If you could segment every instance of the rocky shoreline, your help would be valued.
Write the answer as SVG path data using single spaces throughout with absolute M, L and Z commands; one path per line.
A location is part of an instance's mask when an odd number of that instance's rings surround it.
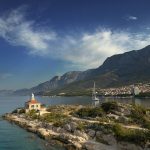
M 150 150 L 150 144 L 149 129 L 139 126 L 135 126 L 127 124 L 128 119 L 126 116 L 130 114 L 132 108 L 129 106 L 126 107 L 119 104 L 117 110 L 111 109 L 111 113 L 105 113 L 105 121 L 102 115 L 98 115 L 91 117 L 81 117 L 80 113 L 84 110 L 84 114 L 89 109 L 93 109 L 99 113 L 96 108 L 92 107 L 78 106 L 58 106 L 49 108 L 53 113 L 58 110 L 64 112 L 68 116 L 68 120 L 64 122 L 60 122 L 61 118 L 60 117 L 59 122 L 48 121 L 44 121 L 41 119 L 34 118 L 34 119 L 30 117 L 25 114 L 13 113 L 7 113 L 2 117 L 12 123 L 14 123 L 22 128 L 26 129 L 28 131 L 36 134 L 50 143 L 55 144 L 60 144 L 68 150 L 125 150 Z M 114 129 L 117 127 L 115 122 L 122 119 L 124 122 L 123 127 L 127 130 L 133 130 L 142 132 L 141 136 L 137 136 L 142 144 L 138 144 L 134 142 L 129 140 L 125 138 L 118 138 L 118 136 Z M 146 136 L 146 143 L 143 136 L 143 132 Z

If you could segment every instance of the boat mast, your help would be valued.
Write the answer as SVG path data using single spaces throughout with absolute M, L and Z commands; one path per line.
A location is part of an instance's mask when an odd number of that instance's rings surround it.
M 94 99 L 96 94 L 95 91 L 95 83 L 94 81 L 93 94 L 92 92 L 92 96 Z

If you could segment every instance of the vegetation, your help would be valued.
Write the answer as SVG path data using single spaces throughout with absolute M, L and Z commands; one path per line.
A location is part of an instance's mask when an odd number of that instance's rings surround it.
M 113 130 L 117 139 L 117 140 L 122 141 L 132 142 L 138 144 L 142 146 L 146 144 L 150 139 L 150 131 L 139 130 L 135 129 L 128 129 L 123 127 L 119 124 L 115 124 L 113 127 Z
M 66 115 L 59 113 L 57 113 L 53 112 L 55 113 L 50 113 L 44 114 L 44 115 L 40 117 L 40 119 L 43 123 L 43 120 L 45 122 L 52 123 L 56 126 L 62 126 L 69 121 L 69 117 Z
M 45 123 L 46 127 L 48 122 L 49 123 L 56 127 L 61 127 L 66 130 L 65 128 L 67 123 L 70 128 L 74 128 L 74 130 L 80 130 L 87 133 L 88 134 L 90 130 L 94 130 L 93 132 L 96 140 L 102 143 L 106 144 L 110 143 L 104 138 L 103 139 L 103 135 L 105 135 L 109 137 L 114 136 L 117 140 L 118 141 L 122 141 L 134 143 L 137 145 L 144 146 L 146 145 L 146 143 L 150 142 L 150 110 L 138 105 L 130 105 L 120 104 L 114 101 L 111 101 L 103 103 L 98 107 L 90 106 L 68 105 L 64 105 L 50 106 L 47 109 L 47 114 L 42 114 L 44 115 L 39 116 L 37 111 L 33 110 L 32 110 L 25 114 L 27 118 L 27 119 L 31 120 L 33 119 L 37 119 L 40 121 Z M 72 122 L 76 124 L 74 125 L 69 123 Z M 19 110 L 18 109 L 13 112 L 15 113 Z M 129 125 L 136 125 L 135 128 L 134 127 Z M 79 118 L 73 118 L 73 116 L 77 117 Z M 72 130 L 71 129 L 71 134 L 73 134 Z M 139 128 L 142 127 L 143 129 Z M 99 132 L 98 134 L 96 133 Z
M 87 127 L 90 129 L 92 129 L 96 131 L 101 131 L 105 134 L 108 134 L 112 133 L 112 125 L 110 124 L 98 123 L 94 123 L 89 126 Z
M 104 113 L 101 107 L 86 107 L 79 109 L 76 113 L 79 117 L 83 118 L 90 117 L 94 118 L 97 117 L 102 117 Z
M 118 106 L 119 107 L 117 102 L 113 101 L 109 102 L 105 102 L 104 104 L 103 102 L 101 106 L 103 110 L 107 113 L 113 110 L 118 110 Z
M 78 124 L 77 129 L 82 131 L 86 129 L 87 127 L 87 123 L 86 123 L 79 121 Z
M 135 122 L 138 124 L 139 124 L 143 127 L 150 129 L 150 116 L 146 114 L 146 110 L 147 112 L 146 108 L 143 107 L 139 105 L 133 105 L 132 108 L 131 115 L 130 116 L 133 120 Z
M 23 108 L 19 108 L 15 109 L 12 113 L 16 113 L 21 114 L 25 113 L 25 109 Z
M 34 110 L 30 110 L 26 115 L 28 118 L 33 119 L 39 119 L 39 115 L 38 115 L 36 110 L 32 109 Z
M 62 114 L 68 115 L 74 112 L 78 109 L 77 105 L 59 105 L 55 106 L 49 106 L 47 109 L 48 112 L 54 113 L 58 113 L 58 112 Z

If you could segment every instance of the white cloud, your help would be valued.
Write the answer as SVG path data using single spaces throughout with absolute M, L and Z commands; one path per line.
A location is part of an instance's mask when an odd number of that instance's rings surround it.
M 97 67 L 101 64 L 102 64 L 105 59 L 110 56 L 116 54 L 135 49 L 139 49 L 142 48 L 150 43 L 150 35 L 146 36 L 145 34 L 132 34 L 127 32 L 117 31 L 112 31 L 109 29 L 100 29 L 102 30 L 98 30 L 93 33 L 85 33 L 77 37 L 72 36 L 68 38 L 69 37 L 63 37 L 65 38 L 61 41 L 60 39 L 59 45 L 60 44 L 58 48 L 54 45 L 52 46 L 55 51 L 54 52 L 53 56 L 57 58 L 66 60 L 70 62 L 74 65 L 78 65 L 76 66 L 87 69 L 88 68 L 92 68 Z
M 128 15 L 127 20 L 137 20 L 139 18 L 135 16 L 129 16 Z
M 126 31 L 122 31 L 116 30 L 112 31 L 111 29 L 104 29 L 106 28 L 99 29 L 92 33 L 88 33 L 80 32 L 74 35 L 70 35 L 66 33 L 66 35 L 59 35 L 54 31 L 47 30 L 41 29 L 35 27 L 36 22 L 25 19 L 25 15 L 20 8 L 15 10 L 4 16 L 0 16 L 0 36 L 6 40 L 13 45 L 17 45 L 26 47 L 30 55 L 34 55 L 52 58 L 62 60 L 69 63 L 67 64 L 73 68 L 71 69 L 78 68 L 83 69 L 87 69 L 97 67 L 108 57 L 112 55 L 135 49 L 139 49 L 142 48 L 150 43 L 150 38 L 149 34 L 139 33 L 134 34 Z M 131 19 L 138 19 L 133 17 L 132 15 Z
M 33 21 L 27 21 L 25 18 L 25 14 L 22 7 L 19 8 L 8 13 L 0 17 L 0 36 L 2 37 L 10 43 L 14 45 L 24 46 L 31 50 L 29 51 L 34 54 L 42 49 L 42 51 L 45 55 L 47 52 L 48 46 L 48 42 L 55 39 L 56 36 L 54 32 L 47 31 L 43 31 L 40 29 L 36 29 L 34 26 L 35 22 Z

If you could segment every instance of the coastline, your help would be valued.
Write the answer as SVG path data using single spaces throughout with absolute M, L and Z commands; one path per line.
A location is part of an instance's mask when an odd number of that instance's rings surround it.
M 80 149 L 89 150 L 98 150 L 101 148 L 105 150 L 121 150 L 126 147 L 129 150 L 139 150 L 145 150 L 149 149 L 150 145 L 149 140 L 149 138 L 146 144 L 142 146 L 131 142 L 131 141 L 123 141 L 118 140 L 112 131 L 106 131 L 114 125 L 114 122 L 111 121 L 111 118 L 115 118 L 115 116 L 117 120 L 121 119 L 123 115 L 126 115 L 131 112 L 129 111 L 130 106 L 127 110 L 125 107 L 121 106 L 124 110 L 122 108 L 122 116 L 119 112 L 112 113 L 112 112 L 107 114 L 107 116 L 109 120 L 104 120 L 102 117 L 84 118 L 73 115 L 72 114 L 79 110 L 88 108 L 90 107 L 80 106 L 66 106 L 62 105 L 60 106 L 56 106 L 56 111 L 63 111 L 64 113 L 64 109 L 69 118 L 69 121 L 65 123 L 57 125 L 52 122 L 44 122 L 37 119 L 32 119 L 28 117 L 24 114 L 18 114 L 8 113 L 4 115 L 3 116 L 4 119 L 12 123 L 14 123 L 22 128 L 23 128 L 30 132 L 35 133 L 35 134 L 53 144 L 60 144 L 64 147 L 69 150 L 76 150 L 74 149 L 82 150 Z M 123 123 L 124 126 L 127 130 L 127 128 L 141 131 L 149 131 L 148 129 L 138 126 L 130 126 L 125 124 L 127 123 Z M 69 115 L 67 109 L 72 111 Z M 53 112 L 55 108 L 51 108 Z M 94 108 L 92 107 L 92 109 L 96 109 Z M 94 128 L 97 127 L 98 129 Z

